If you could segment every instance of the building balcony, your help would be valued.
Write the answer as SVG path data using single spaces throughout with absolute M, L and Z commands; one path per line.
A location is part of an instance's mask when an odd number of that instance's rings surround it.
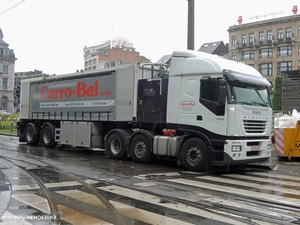
M 280 44 L 293 43 L 295 42 L 295 38 L 293 37 L 290 37 L 286 38 L 272 40 L 269 40 L 259 41 L 244 43 L 236 43 L 238 44 L 231 47 L 234 48 L 238 50 L 246 48 L 257 47 L 266 46 L 270 46 Z

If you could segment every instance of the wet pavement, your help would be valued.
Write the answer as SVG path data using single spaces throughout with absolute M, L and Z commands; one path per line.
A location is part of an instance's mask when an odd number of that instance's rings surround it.
M 257 221 L 263 221 L 263 224 L 291 224 L 298 223 L 297 218 L 300 218 L 300 193 L 299 189 L 300 179 L 300 159 L 287 160 L 278 158 L 275 152 L 268 162 L 251 164 L 243 169 L 239 170 L 219 168 L 210 173 L 193 173 L 176 166 L 175 162 L 160 161 L 147 165 L 133 163 L 129 160 L 112 160 L 100 150 L 94 151 L 73 150 L 53 150 L 19 144 L 15 137 L 5 137 L 0 137 L 2 142 L 0 164 L 0 212 L 1 224 L 66 224 L 234 224 L 261 224 Z M 240 212 L 243 207 L 250 209 L 250 212 Z M 48 193 L 54 204 L 51 210 Z M 61 217 L 58 223 L 54 218 Z M 100 195 L 94 192 L 94 187 Z M 288 211 L 283 215 L 282 210 Z M 118 212 L 113 216 L 116 208 Z M 41 186 L 45 188 L 43 192 Z

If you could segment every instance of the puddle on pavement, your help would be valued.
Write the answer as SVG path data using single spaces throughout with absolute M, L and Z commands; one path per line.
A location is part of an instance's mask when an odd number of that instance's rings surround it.
M 30 172 L 31 172 L 41 179 L 44 183 L 55 183 L 59 182 L 74 181 L 74 180 L 69 177 L 68 176 L 63 174 L 56 171 L 50 170 L 46 168 L 43 168 L 39 169 L 31 169 Z

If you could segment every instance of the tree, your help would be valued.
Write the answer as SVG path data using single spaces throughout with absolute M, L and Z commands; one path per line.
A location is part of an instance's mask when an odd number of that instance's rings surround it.
M 280 111 L 281 109 L 282 87 L 282 78 L 281 76 L 277 76 L 275 82 L 275 86 L 272 102 L 274 112 L 275 111 Z

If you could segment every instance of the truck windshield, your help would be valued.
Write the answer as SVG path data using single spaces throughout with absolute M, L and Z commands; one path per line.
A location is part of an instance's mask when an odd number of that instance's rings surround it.
M 267 87 L 248 84 L 248 85 L 244 83 L 240 83 L 240 85 L 235 85 L 229 84 L 229 104 L 230 104 L 250 105 L 254 106 L 271 107 L 271 105 Z

